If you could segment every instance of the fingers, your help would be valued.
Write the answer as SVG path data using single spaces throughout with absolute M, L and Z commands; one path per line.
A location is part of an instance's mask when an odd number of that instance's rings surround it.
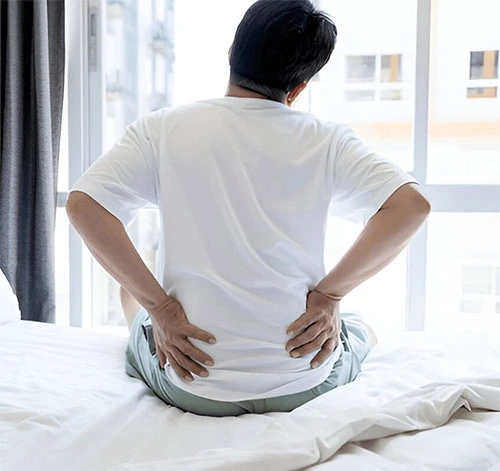
M 312 324 L 317 320 L 317 314 L 307 312 L 303 314 L 295 321 L 289 326 L 286 332 L 289 335 L 293 335 L 300 332 L 308 327 Z
M 295 349 L 291 352 L 291 356 L 295 358 L 301 357 L 311 353 L 321 348 L 323 345 L 330 337 L 328 333 L 323 331 L 315 338 L 310 342 L 300 347 Z
M 185 332 L 186 336 L 192 338 L 203 341 L 203 342 L 211 344 L 215 344 L 216 340 L 214 336 L 210 333 L 191 324 L 186 326 Z
M 170 366 L 174 369 L 175 373 L 181 378 L 188 382 L 194 381 L 192 376 L 188 371 L 181 367 L 177 361 L 172 354 L 168 353 L 167 355 L 169 362 Z
M 189 357 L 193 360 L 208 366 L 213 366 L 214 362 L 212 358 L 207 354 L 193 345 L 189 340 L 185 339 L 178 347 L 185 355 Z
M 336 347 L 338 342 L 336 338 L 330 338 L 325 342 L 324 342 L 319 353 L 313 358 L 310 364 L 312 368 L 316 368 L 326 361 L 330 356 L 333 351 Z
M 174 357 L 178 365 L 185 370 L 190 374 L 191 372 L 201 377 L 208 377 L 208 371 L 203 367 L 183 353 L 181 350 L 174 346 L 169 353 Z
M 290 352 L 307 344 L 313 341 L 322 331 L 322 327 L 319 323 L 315 323 L 305 330 L 304 332 L 288 341 L 286 345 L 287 352 Z M 296 352 L 293 352 L 292 357 L 298 357 L 298 354 L 295 355 Z

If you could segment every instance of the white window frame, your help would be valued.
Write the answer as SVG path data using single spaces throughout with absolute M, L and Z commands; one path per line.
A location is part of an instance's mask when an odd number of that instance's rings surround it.
M 76 2 L 67 2 L 67 20 L 71 22 L 72 36 L 69 40 L 68 69 L 68 115 L 70 160 L 69 165 L 69 183 L 70 187 L 100 154 L 102 139 L 101 111 L 104 101 L 104 89 L 102 79 L 100 41 L 103 36 L 104 14 L 104 0 L 84 0 Z M 446 212 L 457 213 L 500 213 L 500 185 L 449 185 L 427 184 L 427 171 L 430 45 L 431 25 L 431 5 L 433 0 L 418 0 L 417 15 L 415 102 L 413 145 L 414 169 L 411 173 L 421 184 L 423 190 L 431 201 L 434 213 Z M 412 331 L 423 331 L 425 327 L 427 247 L 427 224 L 424 224 L 413 239 L 408 251 L 406 329 Z M 70 229 L 70 246 L 69 250 L 70 272 L 70 326 L 89 327 L 91 322 L 90 315 L 83 316 L 84 312 L 90 312 L 90 295 L 84 291 L 90 289 L 90 258 L 75 230 Z M 64 206 L 67 194 L 59 193 L 58 206 Z M 92 31 L 96 36 L 88 34 L 91 22 L 94 26 Z M 398 82 L 398 86 L 404 86 L 404 82 Z

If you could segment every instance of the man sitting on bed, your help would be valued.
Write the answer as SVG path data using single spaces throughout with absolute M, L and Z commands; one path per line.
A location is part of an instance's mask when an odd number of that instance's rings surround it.
M 230 82 L 225 96 L 148 114 L 129 126 L 121 140 L 85 173 L 74 187 L 67 203 L 68 216 L 97 260 L 122 286 L 122 302 L 131 331 L 126 354 L 126 373 L 143 380 L 164 402 L 197 414 L 219 416 L 291 410 L 332 389 L 356 379 L 361 364 L 374 342 L 366 325 L 358 316 L 339 314 L 339 304 L 345 295 L 391 262 L 405 246 L 429 213 L 429 204 L 417 189 L 413 178 L 369 149 L 347 125 L 322 122 L 313 116 L 290 108 L 312 79 L 328 61 L 336 44 L 337 30 L 332 20 L 306 0 L 260 0 L 248 10 L 237 30 L 230 52 Z M 124 230 L 140 208 L 150 204 L 158 206 L 161 217 L 158 281 L 146 267 Z M 339 263 L 325 276 L 323 261 L 325 226 L 330 205 L 332 214 L 366 223 L 363 231 Z

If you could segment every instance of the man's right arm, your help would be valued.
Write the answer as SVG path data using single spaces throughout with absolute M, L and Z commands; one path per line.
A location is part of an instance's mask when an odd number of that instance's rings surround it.
M 155 329 L 155 338 L 160 366 L 164 367 L 167 358 L 178 375 L 188 381 L 192 381 L 191 372 L 201 376 L 208 376 L 208 371 L 198 363 L 213 365 L 213 359 L 189 342 L 190 337 L 209 343 L 215 343 L 213 335 L 189 323 L 180 303 L 174 298 L 168 295 L 144 263 L 131 241 L 122 223 L 113 215 L 88 195 L 80 191 L 72 191 L 69 196 L 66 208 L 71 223 L 79 233 L 92 254 L 108 273 L 136 299 L 150 313 Z

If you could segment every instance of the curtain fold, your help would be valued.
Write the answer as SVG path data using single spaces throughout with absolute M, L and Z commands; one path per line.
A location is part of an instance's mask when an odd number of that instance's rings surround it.
M 57 196 L 57 172 L 63 100 L 65 57 L 64 16 L 64 0 L 0 0 L 0 265 L 18 298 L 22 319 L 55 323 L 54 231 Z

